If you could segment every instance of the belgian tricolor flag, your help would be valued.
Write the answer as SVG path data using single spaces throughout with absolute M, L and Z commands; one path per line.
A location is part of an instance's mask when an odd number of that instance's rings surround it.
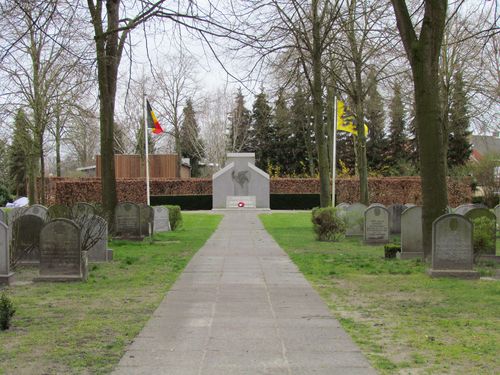
M 155 114 L 148 100 L 147 99 L 146 104 L 147 104 L 148 128 L 152 129 L 153 133 L 158 134 L 162 133 L 163 131 L 162 127 L 157 119 Z

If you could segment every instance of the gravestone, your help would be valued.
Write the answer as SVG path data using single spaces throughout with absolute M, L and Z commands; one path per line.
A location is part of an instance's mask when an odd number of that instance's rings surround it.
M 255 166 L 255 153 L 228 153 L 227 158 L 226 165 L 212 176 L 213 204 L 213 209 L 230 208 L 238 209 L 259 208 L 264 208 L 269 209 L 270 205 L 270 190 L 269 175 Z
M 469 219 L 461 215 L 455 214 L 446 214 L 441 216 L 433 222 L 432 229 L 432 262 L 431 269 L 428 270 L 428 274 L 433 277 L 456 277 L 468 279 L 474 279 L 479 278 L 479 273 L 473 270 L 473 226 Z
M 390 233 L 394 234 L 398 234 L 401 233 L 401 215 L 405 208 L 405 206 L 400 204 L 392 204 L 387 207 L 388 213 L 389 211 L 390 229 Z
M 71 210 L 68 206 L 59 204 L 55 204 L 48 207 L 47 213 L 48 215 L 48 219 L 51 220 L 58 218 L 65 218 L 69 219 L 72 218 L 72 214 Z
M 472 204 L 466 204 L 460 205 L 453 210 L 453 213 L 461 215 L 465 215 L 467 212 L 475 208 L 487 208 L 487 207 L 481 204 L 474 204 L 470 203 Z
M 389 212 L 384 206 L 380 205 L 372 205 L 365 210 L 364 215 L 364 242 L 367 244 L 383 244 L 389 242 Z
M 364 212 L 367 208 L 366 205 L 359 203 L 354 203 L 350 205 L 345 209 L 345 214 L 344 218 L 346 222 L 346 236 L 363 236 L 364 220 Z
M 72 206 L 73 217 L 75 217 L 87 215 L 95 215 L 96 211 L 95 207 L 90 204 L 83 202 L 77 202 L 77 203 Z
M 114 228 L 115 236 L 119 238 L 141 240 L 142 238 L 141 232 L 140 217 L 140 207 L 134 203 L 126 202 L 117 204 L 115 211 L 115 224 Z
M 108 242 L 108 227 L 105 219 L 97 215 L 87 215 L 86 219 L 81 231 L 82 243 L 83 249 L 87 251 L 88 261 L 91 262 L 104 262 L 112 260 L 112 251 L 107 248 Z
M 472 223 L 475 229 L 475 219 L 485 218 L 490 225 L 491 229 L 489 236 L 491 240 L 491 245 L 487 248 L 482 250 L 481 255 L 496 255 L 496 221 L 497 219 L 494 213 L 492 213 L 489 209 L 485 208 L 474 208 L 467 211 L 464 216 L 468 218 Z M 474 229 L 474 234 L 476 231 Z
M 496 217 L 496 226 L 497 232 L 500 231 L 500 204 L 494 208 L 494 212 Z
M 404 210 L 401 216 L 401 259 L 424 258 L 422 227 L 422 207 L 418 206 L 413 206 Z
M 46 207 L 38 204 L 34 204 L 34 205 L 27 207 L 23 214 L 25 215 L 29 214 L 38 216 L 43 219 L 41 220 L 47 221 L 47 216 L 48 216 Z
M 13 223 L 17 218 L 18 218 L 23 215 L 27 208 L 28 207 L 14 207 L 7 211 L 7 223 L 11 228 Z
M 140 216 L 141 234 L 145 236 L 149 236 L 150 234 L 154 233 L 154 210 L 152 207 L 145 204 L 141 204 L 140 206 L 139 204 L 140 210 Z
M 6 224 L 0 221 L 0 285 L 3 284 L 10 285 L 13 280 L 14 273 L 10 272 L 10 262 L 9 243 L 9 239 L 8 228 Z
M 5 223 L 7 223 L 7 217 L 6 213 L 2 210 L 0 210 L 0 222 Z
M 40 234 L 40 258 L 39 277 L 34 281 L 74 281 L 83 280 L 87 273 L 86 266 L 86 254 L 82 253 L 81 242 L 80 229 L 76 223 L 67 219 L 62 218 L 52 220 L 44 226 Z
M 45 222 L 40 216 L 29 214 L 24 214 L 13 221 L 12 228 L 12 258 L 17 262 L 31 264 L 39 263 L 40 256 L 39 247 L 39 241 L 40 233 Z
M 345 210 L 348 206 L 349 208 L 349 203 L 345 203 L 345 202 L 339 204 L 335 207 L 340 210 Z
M 161 232 L 170 231 L 171 229 L 169 219 L 169 212 L 167 208 L 160 206 L 155 206 L 154 209 L 154 229 L 155 233 L 157 232 Z

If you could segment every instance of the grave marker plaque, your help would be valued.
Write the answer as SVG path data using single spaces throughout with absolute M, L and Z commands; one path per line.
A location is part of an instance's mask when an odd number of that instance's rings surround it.
M 401 259 L 423 258 L 424 254 L 423 249 L 422 220 L 422 207 L 418 206 L 412 206 L 403 211 L 401 218 Z
M 84 250 L 87 251 L 88 261 L 93 262 L 104 262 L 109 261 L 109 252 L 107 248 L 108 242 L 108 227 L 105 219 L 96 215 L 88 215 L 82 229 L 81 234 Z
M 405 208 L 405 206 L 400 204 L 392 204 L 387 207 L 388 211 L 389 211 L 390 229 L 390 233 L 394 234 L 398 234 L 401 233 L 401 215 Z
M 171 229 L 169 219 L 169 212 L 167 208 L 159 206 L 155 206 L 154 209 L 154 228 L 155 232 L 161 232 L 170 231 Z
M 343 216 L 346 221 L 346 236 L 363 236 L 364 220 L 364 212 L 367 208 L 364 204 L 358 203 L 354 203 L 345 208 L 345 216 Z
M 141 233 L 140 216 L 140 207 L 134 203 L 127 202 L 123 203 L 119 203 L 116 207 L 115 212 L 115 234 L 117 238 L 142 239 Z
M 86 265 L 82 260 L 80 229 L 77 224 L 70 220 L 61 218 L 53 220 L 46 224 L 43 228 L 40 234 L 40 266 L 39 271 L 40 275 L 35 281 L 65 281 L 82 280 L 86 270 L 81 269 Z
M 34 204 L 34 205 L 27 207 L 23 214 L 25 215 L 28 214 L 39 216 L 42 220 L 46 221 L 48 216 L 47 212 L 47 208 L 43 206 L 38 204 Z
M 473 256 L 472 223 L 465 216 L 454 214 L 445 214 L 434 221 L 432 235 L 432 267 L 428 272 L 431 277 L 437 277 L 479 278 L 479 274 L 473 270 Z
M 364 242 L 367 244 L 381 244 L 389 242 L 389 214 L 386 208 L 380 205 L 372 205 L 365 211 L 364 216 Z
M 21 263 L 38 263 L 40 258 L 39 245 L 39 241 L 40 233 L 45 222 L 38 215 L 26 214 L 16 218 L 12 225 L 12 244 L 13 242 L 12 256 L 15 261 Z

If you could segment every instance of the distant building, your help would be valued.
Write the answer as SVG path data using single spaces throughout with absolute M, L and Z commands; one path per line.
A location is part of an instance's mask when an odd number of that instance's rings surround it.
M 500 154 L 500 137 L 498 133 L 492 136 L 478 135 L 472 135 L 471 138 L 472 149 L 471 160 L 478 161 L 487 154 Z

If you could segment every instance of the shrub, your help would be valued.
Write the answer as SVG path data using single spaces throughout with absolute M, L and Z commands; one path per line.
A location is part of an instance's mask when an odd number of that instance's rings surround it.
M 181 210 L 180 206 L 174 205 L 166 205 L 166 209 L 167 207 L 169 211 L 169 219 L 172 232 L 182 226 L 182 219 Z
M 327 207 L 325 208 L 316 208 L 312 210 L 312 219 L 314 230 L 316 234 L 319 241 L 337 241 L 341 239 L 345 234 L 346 226 L 344 219 L 339 216 L 336 209 L 331 207 Z
M 488 252 L 488 250 L 494 248 L 495 244 L 495 229 L 496 223 L 492 220 L 485 217 L 480 217 L 472 220 L 473 224 L 473 242 L 474 258 L 480 255 Z
M 15 312 L 15 310 L 11 301 L 5 294 L 3 292 L 0 298 L 0 330 L 7 330 L 10 326 L 10 321 L 13 316 Z
M 8 190 L 5 186 L 0 184 L 0 207 L 2 207 L 6 205 L 10 198 L 10 195 Z
M 401 252 L 401 246 L 398 244 L 386 244 L 384 247 L 384 257 L 387 259 L 392 259 L 396 258 L 396 256 L 397 252 Z

